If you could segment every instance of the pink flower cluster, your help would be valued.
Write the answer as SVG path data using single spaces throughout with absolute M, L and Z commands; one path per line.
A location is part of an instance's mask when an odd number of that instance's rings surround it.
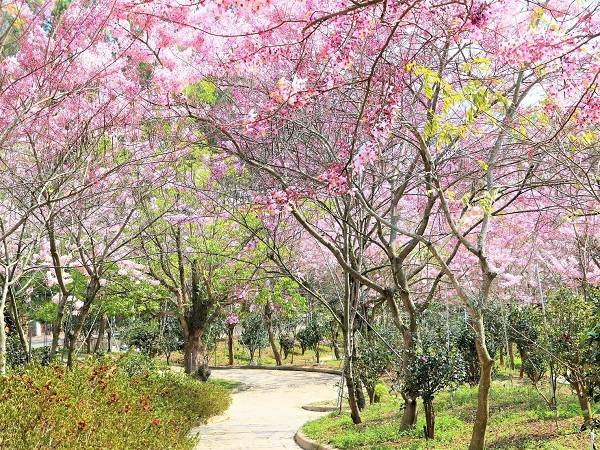
M 312 95 L 311 91 L 307 89 L 307 79 L 305 79 L 294 76 L 291 81 L 284 78 L 280 78 L 277 83 L 277 87 L 271 94 L 271 98 L 278 103 L 288 104 L 290 106 L 299 108 L 305 105 Z
M 239 323 L 240 321 L 238 315 L 232 312 L 232 313 L 229 314 L 226 319 L 226 323 L 231 326 L 231 325 L 235 325 Z
M 348 182 L 347 178 L 343 173 L 343 166 L 340 164 L 334 164 L 324 173 L 318 177 L 319 180 L 327 183 L 327 189 L 329 193 L 338 195 L 346 193 L 348 190 Z
M 377 158 L 377 154 L 375 144 L 371 142 L 367 142 L 360 147 L 358 152 L 353 161 L 353 167 L 355 171 L 359 174 L 363 173 L 366 166 L 370 163 L 374 162 Z
M 291 211 L 293 203 L 297 198 L 297 194 L 288 190 L 277 190 L 265 196 L 258 196 L 255 198 L 255 202 L 263 207 L 266 214 L 270 216 L 274 216 L 282 213 Z

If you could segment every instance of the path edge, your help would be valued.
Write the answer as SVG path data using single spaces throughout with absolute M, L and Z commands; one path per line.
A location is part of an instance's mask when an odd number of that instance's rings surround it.
M 299 429 L 294 436 L 294 440 L 298 446 L 305 450 L 337 450 L 336 448 L 329 445 L 319 443 L 306 436 L 303 432 Z
M 304 405 L 303 404 L 302 409 L 313 412 L 331 412 L 338 411 L 340 407 L 334 406 L 330 406 L 312 405 L 308 404 L 310 405 Z
M 210 369 L 213 370 L 243 369 L 252 370 L 252 369 L 263 370 L 277 370 L 292 371 L 307 372 L 322 373 L 336 375 L 342 375 L 342 370 L 324 368 L 312 367 L 284 366 L 251 365 L 235 365 L 233 366 L 211 366 Z

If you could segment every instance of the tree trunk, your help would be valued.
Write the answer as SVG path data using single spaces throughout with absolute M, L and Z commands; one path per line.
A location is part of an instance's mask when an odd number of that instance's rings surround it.
M 366 388 L 369 399 L 369 403 L 371 404 L 376 403 L 375 396 L 375 390 L 374 386 L 368 385 L 370 384 L 365 384 L 365 388 Z
M 8 291 L 8 284 L 6 276 L 5 281 L 3 286 L 2 293 L 0 299 L 0 376 L 5 376 L 7 369 L 7 359 L 6 355 L 7 337 L 6 329 L 5 310 L 6 302 Z
M 339 347 L 337 343 L 338 342 L 334 342 L 333 345 L 333 350 L 335 359 L 337 360 L 341 359 L 341 356 Z
M 107 328 L 107 351 L 109 354 L 112 350 L 112 329 L 109 322 L 108 324 L 107 322 L 108 327 Z
M 514 370 L 515 366 L 514 354 L 513 347 L 513 343 L 509 341 L 508 346 L 508 352 L 510 368 L 512 370 Z
M 51 215 L 46 224 L 52 261 L 54 265 L 54 271 L 60 289 L 59 296 L 59 301 L 57 305 L 56 315 L 52 324 L 52 339 L 49 357 L 52 361 L 55 357 L 58 349 L 61 329 L 62 329 L 66 304 L 69 293 L 64 282 L 63 271 L 57 246 L 54 231 L 54 223 L 53 218 Z M 65 333 L 63 345 L 66 345 L 68 336 Z
M 489 415 L 489 392 L 491 384 L 491 376 L 493 364 L 493 359 L 491 358 L 487 349 L 483 316 L 479 314 L 473 320 L 473 324 L 475 332 L 475 339 L 478 358 L 480 366 L 480 375 L 478 395 L 478 405 L 470 443 L 469 450 L 483 450 L 485 445 L 486 432 Z
M 355 380 L 356 398 L 358 408 L 362 411 L 366 406 L 366 403 L 361 381 L 359 377 Z
M 405 402 L 404 407 L 403 413 L 400 426 L 400 431 L 405 431 L 413 428 L 416 424 L 417 419 L 418 415 L 418 408 L 417 397 L 410 396 L 406 393 L 402 393 Z
M 99 277 L 94 276 L 89 279 L 86 289 L 85 299 L 83 307 L 80 309 L 78 317 L 74 327 L 68 332 L 68 343 L 67 347 L 68 351 L 67 356 L 67 367 L 72 368 L 77 349 L 77 343 L 89 312 L 94 301 L 100 289 Z
M 524 364 L 526 359 L 526 355 L 524 351 L 520 348 L 518 346 L 518 349 L 520 356 L 521 361 L 519 377 L 522 378 L 524 377 Z
M 13 322 L 16 329 L 18 333 L 21 344 L 26 355 L 26 361 L 29 362 L 30 361 L 31 353 L 29 342 L 20 320 L 20 317 L 14 296 L 11 289 L 9 292 L 11 299 L 11 305 Z
M 228 364 L 231 366 L 235 365 L 234 364 L 233 341 L 233 336 L 235 325 L 236 324 L 229 324 L 228 327 Z
M 209 379 L 211 372 L 208 365 L 208 353 L 202 340 L 202 333 L 198 331 L 185 337 L 184 348 L 184 371 L 188 374 L 198 376 L 202 381 L 206 381 Z
M 360 412 L 357 401 L 355 396 L 356 390 L 352 372 L 350 362 L 347 362 L 344 372 L 344 376 L 346 383 L 348 394 L 348 401 L 351 413 L 351 417 L 352 421 L 355 425 L 361 423 L 362 421 L 360 416 Z
M 191 307 L 181 319 L 184 332 L 184 368 L 186 373 L 194 375 L 203 381 L 207 381 L 211 373 L 208 362 L 209 360 L 209 353 L 203 340 L 205 330 L 207 329 L 210 319 L 210 311 L 214 303 L 211 297 L 206 294 L 205 286 L 202 282 L 202 279 L 197 259 L 193 259 L 191 266 Z M 183 275 L 181 276 L 182 286 L 185 286 Z M 181 265 L 179 270 L 184 271 Z M 178 249 L 180 244 L 178 241 Z
M 435 413 L 433 403 L 433 399 L 429 400 L 424 400 L 424 406 L 426 422 L 426 435 L 428 439 L 434 439 L 435 423 Z
M 407 282 L 403 271 L 401 267 L 395 266 L 395 275 L 398 285 L 402 287 L 402 291 L 400 295 L 403 305 L 409 319 L 409 323 L 407 327 L 401 318 L 400 311 L 392 295 L 388 296 L 387 301 L 393 321 L 395 325 L 402 335 L 403 353 L 400 363 L 400 372 L 403 376 L 409 368 L 409 359 L 414 353 L 414 337 L 417 333 L 418 328 L 417 311 L 410 297 Z M 415 427 L 418 415 L 418 404 L 417 406 L 418 393 L 412 392 L 402 392 L 401 394 L 404 400 L 404 409 L 400 426 L 400 431 L 405 431 Z
M 331 327 L 331 344 L 334 355 L 336 360 L 339 360 L 341 357 L 339 346 L 337 341 L 338 339 L 338 335 L 339 333 L 337 324 L 334 323 Z
M 60 335 L 64 318 L 64 312 L 66 301 L 61 294 L 60 299 L 57 308 L 56 315 L 52 324 L 52 339 L 50 351 L 50 358 L 52 361 L 55 357 L 59 345 Z
M 265 304 L 264 314 L 264 318 L 265 326 L 267 330 L 269 341 L 274 357 L 277 366 L 282 366 L 282 361 L 281 356 L 277 348 L 274 331 L 273 330 L 272 316 L 273 308 L 270 299 Z
M 315 348 L 315 352 L 316 360 L 317 364 L 320 364 L 320 359 L 319 344 L 317 344 L 317 346 Z
M 593 416 L 593 412 L 590 400 L 583 385 L 580 381 L 571 382 L 571 387 L 576 393 L 581 410 L 584 421 L 584 426 L 590 426 Z
M 107 319 L 106 315 L 102 315 L 99 326 L 98 335 L 94 348 L 94 353 L 99 353 L 101 349 L 102 341 L 104 339 L 105 331 L 106 331 Z

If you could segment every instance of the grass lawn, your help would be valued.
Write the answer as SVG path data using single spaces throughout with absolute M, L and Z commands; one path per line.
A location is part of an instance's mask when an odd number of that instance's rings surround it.
M 231 380 L 221 379 L 213 377 L 212 376 L 208 382 L 222 387 L 228 390 L 229 391 L 234 391 L 242 387 L 243 383 L 240 382 L 235 380 Z
M 382 402 L 368 407 L 362 412 L 363 424 L 354 427 L 347 412 L 334 413 L 303 425 L 303 430 L 308 436 L 322 443 L 328 443 L 340 449 L 366 449 L 373 450 L 396 449 L 464 449 L 468 447 L 477 397 L 477 387 L 463 386 L 453 393 L 444 392 L 439 394 L 434 403 L 436 411 L 436 439 L 428 442 L 423 438 L 424 416 L 421 406 L 417 427 L 412 432 L 400 433 L 398 429 L 402 402 L 392 395 L 385 396 Z M 519 380 L 494 381 L 491 393 L 491 416 L 488 428 L 487 449 L 544 450 L 589 449 L 589 433 L 576 433 L 582 422 L 577 401 L 567 386 L 561 386 L 559 393 L 559 405 L 557 417 L 548 408 L 534 388 L 524 384 Z
M 338 369 L 342 367 L 343 360 L 336 360 L 329 346 L 322 345 L 320 348 L 320 364 L 317 365 L 315 353 L 313 350 L 306 350 L 303 356 L 300 347 L 296 346 L 292 354 L 288 355 L 287 359 L 283 360 L 283 365 L 289 365 L 307 367 L 325 367 Z M 223 341 L 219 341 L 216 349 L 210 353 L 209 365 L 219 366 L 228 364 L 227 342 Z M 234 344 L 234 365 L 248 365 L 250 361 L 249 353 L 246 349 L 236 342 Z M 259 359 L 257 351 L 255 358 L 260 365 L 275 365 L 275 360 L 270 346 L 261 350 Z M 171 362 L 175 364 L 182 364 L 184 356 L 180 353 L 174 353 L 171 357 Z

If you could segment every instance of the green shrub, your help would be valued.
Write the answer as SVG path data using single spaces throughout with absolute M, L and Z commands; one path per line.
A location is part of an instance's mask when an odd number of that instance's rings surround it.
M 123 330 L 122 341 L 128 346 L 136 349 L 148 356 L 152 357 L 157 356 L 160 352 L 160 324 L 156 321 L 150 321 L 139 319 L 133 321 Z
M 17 333 L 11 333 L 7 335 L 6 348 L 7 365 L 10 367 L 17 367 L 23 365 L 27 363 L 27 354 L 23 346 Z
M 115 361 L 118 367 L 130 376 L 143 376 L 155 372 L 159 369 L 159 363 L 154 359 L 142 353 L 139 353 L 131 350 L 121 355 L 116 361 Z
M 108 359 L 67 370 L 59 366 L 27 366 L 23 372 L 0 379 L 0 448 L 8 450 L 35 449 L 145 449 L 192 449 L 196 440 L 188 436 L 190 429 L 199 422 L 226 410 L 231 399 L 226 389 L 214 383 L 202 383 L 182 374 L 151 372 L 131 377 L 125 370 Z
M 295 343 L 295 338 L 293 334 L 285 334 L 280 336 L 279 341 L 280 342 L 280 346 L 284 354 L 284 358 L 285 360 L 292 351 L 293 351 Z
M 325 324 L 315 319 L 311 319 L 305 328 L 299 331 L 297 335 L 302 351 L 303 355 L 306 349 L 311 349 L 315 351 L 317 362 L 319 362 L 319 346 L 324 337 L 325 331 Z
M 255 355 L 256 351 L 267 346 L 269 342 L 268 340 L 268 336 L 261 314 L 251 314 L 244 318 L 242 325 L 243 329 L 238 342 L 248 350 L 250 357 L 250 364 L 255 363 Z

